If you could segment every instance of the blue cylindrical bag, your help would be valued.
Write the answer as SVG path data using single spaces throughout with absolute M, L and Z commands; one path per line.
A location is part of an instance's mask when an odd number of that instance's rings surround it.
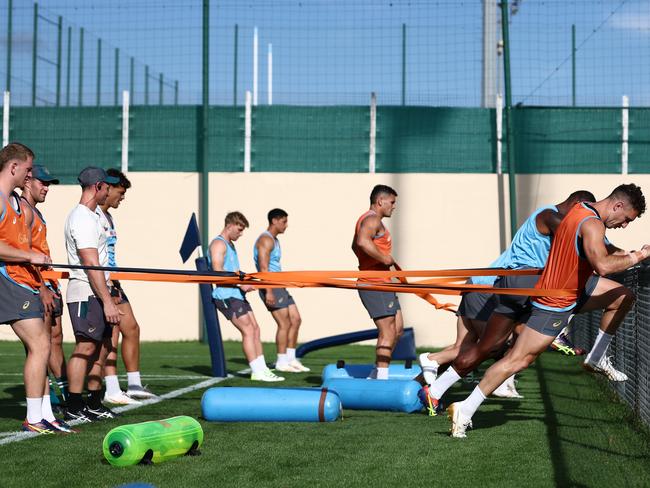
M 405 412 L 409 413 L 422 410 L 423 406 L 418 396 L 421 386 L 418 382 L 411 380 L 375 380 L 352 378 L 331 378 L 323 383 L 323 387 L 337 393 L 340 398 L 343 408 L 355 410 L 372 410 Z
M 340 368 L 338 364 L 329 364 L 324 367 L 322 374 L 322 379 L 323 383 L 332 378 L 367 378 L 375 366 L 372 364 L 363 364 L 353 365 L 343 364 Z M 403 364 L 389 364 L 389 379 L 410 380 L 422 373 L 420 365 L 412 365 L 409 367 Z
M 341 412 L 341 402 L 337 394 L 324 388 L 274 388 L 244 387 L 217 387 L 206 390 L 201 401 L 203 417 L 209 421 L 234 422 L 330 422 L 338 419 Z

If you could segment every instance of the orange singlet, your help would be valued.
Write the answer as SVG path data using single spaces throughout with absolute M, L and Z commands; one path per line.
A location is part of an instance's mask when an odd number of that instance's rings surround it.
M 19 197 L 13 192 L 11 198 L 15 200 L 19 210 L 14 209 L 9 200 L 4 194 L 0 193 L 0 197 L 4 203 L 4 209 L 0 214 L 0 240 L 10 245 L 15 248 L 27 251 L 30 250 L 30 230 L 25 221 L 25 217 L 20 205 Z M 33 266 L 28 264 L 11 264 L 0 261 L 0 273 L 8 279 L 18 285 L 35 292 L 39 289 L 42 282 L 39 271 Z
M 371 215 L 376 215 L 376 211 L 370 210 L 362 215 L 358 220 L 355 227 L 355 231 L 353 243 L 353 250 L 359 261 L 359 270 L 385 271 L 390 269 L 390 267 L 378 261 L 370 256 L 357 246 L 356 242 L 358 233 L 362 222 L 366 218 Z M 391 235 L 388 229 L 382 224 L 384 231 L 372 237 L 372 239 L 379 252 L 385 255 L 391 255 L 392 247 L 392 242 Z M 390 282 L 391 278 L 364 278 L 357 281 L 378 282 Z
M 533 299 L 533 304 L 543 309 L 558 310 L 568 310 L 575 306 L 578 297 L 584 289 L 586 283 L 594 270 L 584 255 L 582 248 L 582 240 L 579 236 L 581 226 L 586 220 L 594 218 L 600 220 L 598 212 L 592 207 L 585 203 L 579 203 L 574 206 L 563 219 L 553 238 L 548 260 L 539 281 L 536 285 L 535 289 L 577 289 L 577 295 L 561 297 L 539 297 Z
M 29 205 L 33 214 L 33 219 L 31 231 L 31 243 L 32 249 L 36 251 L 51 257 L 51 252 L 47 240 L 47 231 L 46 222 L 40 211 L 35 207 L 30 204 L 27 200 L 21 197 L 24 205 Z M 59 284 L 57 280 L 53 279 L 51 280 L 47 280 L 47 285 L 55 291 L 59 291 Z

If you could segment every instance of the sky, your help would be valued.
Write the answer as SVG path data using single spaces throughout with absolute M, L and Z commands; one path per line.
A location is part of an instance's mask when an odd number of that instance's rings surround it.
M 313 0 L 212 0 L 210 11 L 210 103 L 222 105 L 244 104 L 245 91 L 253 88 L 253 28 L 259 28 L 259 65 L 258 104 L 267 104 L 267 52 L 271 43 L 273 55 L 273 103 L 296 105 L 368 105 L 371 91 L 376 93 L 379 104 L 401 105 L 403 90 L 406 105 L 477 107 L 481 102 L 482 42 L 482 1 L 443 1 Z M 57 21 L 62 16 L 61 82 L 59 104 L 112 105 L 116 97 L 115 49 L 119 49 L 116 93 L 131 88 L 131 61 L 133 57 L 133 103 L 175 103 L 175 85 L 178 81 L 178 104 L 201 103 L 202 59 L 202 2 L 198 0 L 45 0 L 39 1 L 36 105 L 56 104 Z M 631 106 L 650 106 L 650 3 L 646 0 L 522 0 L 510 24 L 512 100 L 525 105 L 564 106 L 572 104 L 571 29 L 575 24 L 576 38 L 575 99 L 578 106 L 619 106 L 623 95 L 629 95 Z M 13 0 L 11 92 L 14 105 L 30 105 L 32 99 L 33 1 Z M 6 87 L 7 69 L 7 25 L 9 0 L 0 1 L 0 81 Z M 80 28 L 84 29 L 83 57 L 80 53 Z M 235 83 L 235 25 L 238 33 Z M 68 31 L 71 35 L 69 66 L 67 61 Z M 97 41 L 101 38 L 101 61 Z

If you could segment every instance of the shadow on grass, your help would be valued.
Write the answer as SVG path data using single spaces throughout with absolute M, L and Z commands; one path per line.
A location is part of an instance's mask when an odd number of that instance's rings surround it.
M 5 389 L 4 393 L 10 396 L 10 398 L 4 398 L 0 400 L 0 410 L 2 418 L 8 418 L 20 420 L 24 420 L 25 417 L 26 407 L 20 404 L 25 402 L 25 390 L 21 383 L 20 385 L 12 386 Z
M 544 407 L 545 419 L 545 423 L 547 430 L 547 435 L 549 442 L 550 454 L 554 472 L 554 478 L 556 486 L 572 486 L 581 487 L 585 485 L 578 483 L 569 476 L 569 471 L 568 466 L 563 454 L 562 441 L 559 431 L 560 426 L 554 409 L 550 391 L 546 380 L 544 371 L 539 361 L 536 361 L 534 365 L 540 387 L 540 392 Z M 567 374 L 564 370 L 562 373 Z

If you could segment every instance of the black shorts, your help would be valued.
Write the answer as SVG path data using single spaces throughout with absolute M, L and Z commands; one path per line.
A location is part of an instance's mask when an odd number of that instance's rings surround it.
M 72 326 L 75 337 L 83 337 L 98 342 L 102 341 L 104 338 L 111 337 L 113 326 L 105 321 L 105 319 L 102 302 L 94 296 L 90 296 L 87 301 L 67 303 L 68 309 L 72 324 Z
M 122 288 L 110 287 L 109 288 L 109 292 L 110 290 L 111 297 L 117 297 L 121 298 L 119 304 L 129 303 L 129 300 Z
M 494 308 L 494 295 L 487 293 L 470 292 L 463 295 L 457 311 L 456 315 L 460 317 L 465 317 L 469 319 L 487 322 Z
M 54 309 L 52 315 L 55 318 L 61 317 L 63 314 L 63 302 L 62 297 L 58 296 L 54 298 Z
M 532 305 L 529 296 L 521 295 L 509 295 L 495 294 L 495 303 L 494 312 L 501 314 L 514 320 L 526 320 L 532 311 Z M 494 285 L 495 288 L 534 288 L 541 275 L 509 275 L 498 278 Z
M 218 299 L 212 299 L 216 307 L 228 320 L 232 320 L 233 317 L 237 318 L 252 311 L 252 309 L 248 301 L 235 298 L 228 298 L 224 300 Z
M 262 300 L 266 307 L 268 311 L 273 311 L 282 309 L 287 308 L 291 305 L 295 305 L 295 301 L 285 288 L 276 288 L 271 290 L 275 298 L 275 306 L 269 307 L 266 303 L 266 289 L 260 289 L 259 294 Z
M 389 316 L 395 316 L 397 311 L 401 309 L 399 301 L 396 293 L 392 292 L 372 291 L 358 290 L 359 295 L 364 306 L 373 320 L 376 319 Z
M 43 307 L 38 293 L 22 287 L 0 274 L 0 324 L 11 324 L 16 321 L 37 318 L 43 319 L 44 315 Z

